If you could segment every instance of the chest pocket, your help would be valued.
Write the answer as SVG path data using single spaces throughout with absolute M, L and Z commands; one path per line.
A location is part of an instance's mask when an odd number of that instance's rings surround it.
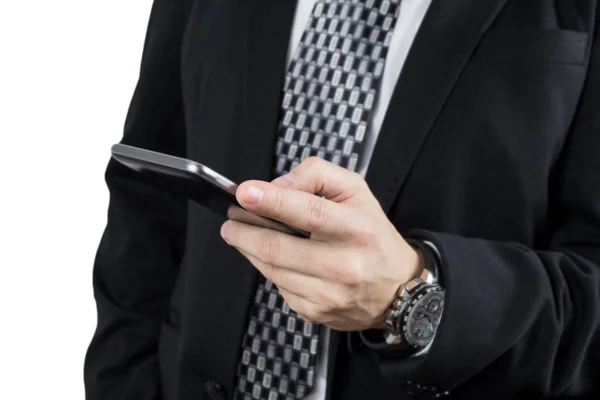
M 512 29 L 493 29 L 484 35 L 474 56 L 474 60 L 490 62 L 518 62 L 551 63 L 573 65 L 585 65 L 588 45 L 588 34 L 584 32 L 565 30 Z

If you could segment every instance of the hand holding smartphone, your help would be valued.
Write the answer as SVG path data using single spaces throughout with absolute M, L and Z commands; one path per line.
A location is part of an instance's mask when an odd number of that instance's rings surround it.
M 111 149 L 112 157 L 125 166 L 142 174 L 152 183 L 165 189 L 186 197 L 206 207 L 221 216 L 254 225 L 276 230 L 293 235 L 303 237 L 310 237 L 310 234 L 289 226 L 277 221 L 253 214 L 242 208 L 237 201 L 235 195 L 238 185 L 222 175 L 207 167 L 194 161 L 123 144 L 114 144 Z

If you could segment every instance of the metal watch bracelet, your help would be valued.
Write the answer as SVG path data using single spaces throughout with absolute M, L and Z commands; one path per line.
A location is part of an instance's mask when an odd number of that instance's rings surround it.
M 426 267 L 418 278 L 412 280 L 406 284 L 401 286 L 396 293 L 396 297 L 386 312 L 386 317 L 385 322 L 386 326 L 384 335 L 387 345 L 397 345 L 402 344 L 403 335 L 402 334 L 403 330 L 399 323 L 406 307 L 415 294 L 421 289 L 428 285 L 433 284 L 432 278 L 433 276 Z
M 395 348 L 399 347 L 419 351 L 429 347 L 435 335 L 443 307 L 445 292 L 438 283 L 439 265 L 439 254 L 436 249 L 431 243 L 427 242 L 408 239 L 409 244 L 421 251 L 425 261 L 425 268 L 419 277 L 399 287 L 394 300 L 386 312 L 384 336 L 387 345 Z M 423 330 L 415 326 L 422 319 Z M 430 313 L 428 312 L 430 307 L 436 308 Z M 416 333 L 424 335 L 419 337 Z

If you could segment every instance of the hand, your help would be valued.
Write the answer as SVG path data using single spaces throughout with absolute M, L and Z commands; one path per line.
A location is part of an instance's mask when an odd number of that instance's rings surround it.
M 419 276 L 424 268 L 421 255 L 406 242 L 392 224 L 360 175 L 313 156 L 306 160 L 289 173 L 270 182 L 248 181 L 240 185 L 236 193 L 239 204 L 253 213 L 276 220 L 310 233 L 310 239 L 297 237 L 280 232 L 236 221 L 235 209 L 230 210 L 230 219 L 222 226 L 221 233 L 226 242 L 237 249 L 269 280 L 277 286 L 289 306 L 306 321 L 319 322 L 337 330 L 352 331 L 383 327 L 385 311 L 392 301 L 399 286 Z

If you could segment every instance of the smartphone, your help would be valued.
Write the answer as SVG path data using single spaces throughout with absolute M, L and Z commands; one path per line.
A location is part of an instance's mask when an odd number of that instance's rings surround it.
M 308 233 L 274 220 L 253 214 L 242 208 L 236 199 L 235 195 L 238 185 L 210 168 L 197 162 L 190 160 L 123 144 L 114 144 L 111 149 L 112 156 L 115 160 L 138 173 L 142 174 L 147 181 L 175 193 L 186 197 L 223 217 L 232 219 L 302 237 L 311 237 Z

